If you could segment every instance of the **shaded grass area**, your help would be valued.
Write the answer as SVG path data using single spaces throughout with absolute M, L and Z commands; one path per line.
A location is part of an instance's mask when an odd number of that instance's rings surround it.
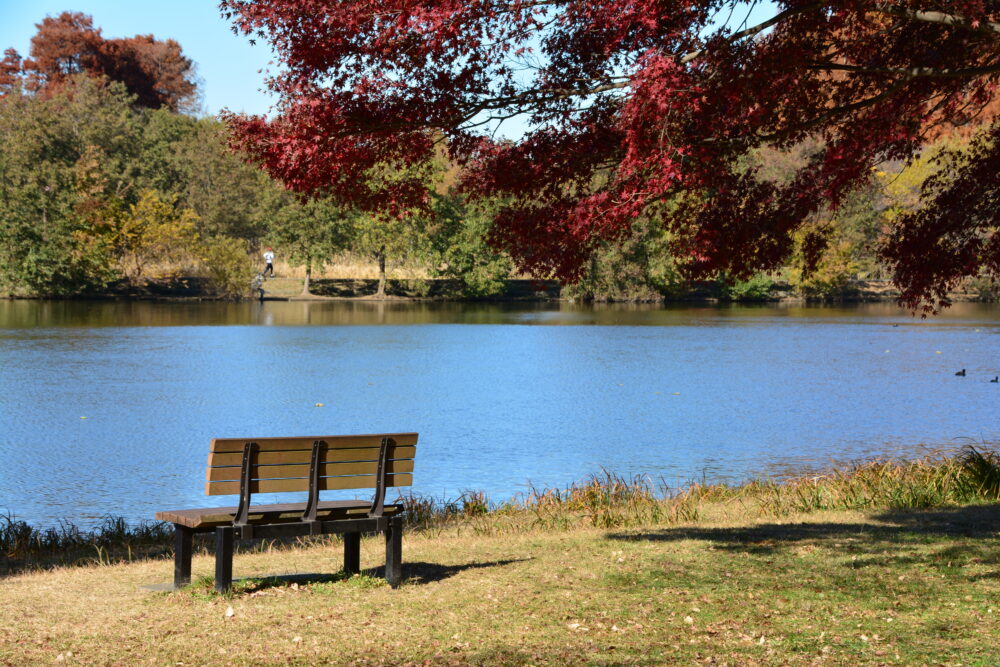
M 829 510 L 884 510 L 943 507 L 1000 501 L 1000 452 L 968 447 L 957 455 L 909 461 L 872 461 L 826 475 L 780 481 L 752 481 L 741 485 L 697 484 L 675 491 L 641 476 L 626 478 L 607 472 L 563 489 L 531 489 L 527 494 L 495 507 L 481 491 L 468 491 L 456 500 L 447 501 L 411 494 L 400 497 L 406 509 L 407 530 L 435 534 L 455 530 L 483 536 L 592 527 L 613 529 L 644 525 L 668 525 L 717 517 L 741 521 Z M 86 565 L 172 557 L 173 535 L 172 525 L 150 521 L 131 526 L 121 517 L 109 517 L 95 530 L 85 531 L 69 523 L 41 530 L 8 515 L 0 517 L 0 575 L 67 565 Z M 312 545 L 340 545 L 340 536 L 318 536 L 276 541 L 251 541 L 238 546 L 238 551 L 268 551 Z M 207 554 L 214 546 L 211 534 L 195 535 L 195 551 Z

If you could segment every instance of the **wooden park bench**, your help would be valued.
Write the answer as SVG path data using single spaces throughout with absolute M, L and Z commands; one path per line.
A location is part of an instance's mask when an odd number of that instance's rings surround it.
M 175 525 L 174 588 L 190 583 L 193 533 L 214 531 L 216 560 L 215 589 L 223 593 L 232 585 L 232 562 L 234 541 L 335 533 L 344 534 L 344 570 L 348 573 L 360 572 L 360 534 L 382 532 L 386 539 L 385 579 L 395 588 L 401 579 L 402 504 L 384 504 L 386 487 L 411 485 L 417 433 L 340 436 L 213 439 L 209 448 L 206 495 L 239 495 L 239 506 L 159 511 L 155 518 Z M 263 505 L 251 505 L 252 493 L 307 492 L 306 502 Z M 320 501 L 319 492 L 325 490 L 374 488 L 373 500 Z

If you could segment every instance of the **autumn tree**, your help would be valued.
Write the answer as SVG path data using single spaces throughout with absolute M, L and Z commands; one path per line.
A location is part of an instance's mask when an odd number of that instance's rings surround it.
M 115 244 L 123 272 L 132 283 L 140 283 L 150 265 L 158 262 L 173 266 L 191 264 L 191 252 L 197 241 L 196 223 L 197 215 L 190 209 L 176 207 L 174 202 L 166 201 L 153 190 L 144 190 L 139 195 L 138 200 L 119 215 L 114 232 Z
M 12 91 L 21 81 L 21 64 L 22 58 L 14 48 L 7 48 L 4 52 L 4 57 L 0 62 L 0 95 L 6 94 Z
M 36 25 L 38 32 L 31 38 L 30 57 L 23 60 L 15 51 L 8 49 L 0 66 L 0 94 L 16 78 L 22 79 L 27 89 L 50 94 L 67 84 L 75 75 L 86 74 L 123 83 L 135 99 L 135 105 L 148 108 L 166 108 L 173 111 L 194 109 L 198 104 L 193 62 L 183 54 L 180 45 L 174 40 L 157 40 L 151 35 L 137 35 L 133 37 L 105 39 L 89 15 L 77 12 L 64 12 L 56 17 L 46 17 Z
M 268 85 L 281 96 L 274 119 L 230 115 L 241 148 L 288 186 L 302 192 L 329 191 L 359 206 L 391 212 L 407 206 L 427 206 L 426 189 L 414 178 L 373 191 L 366 175 L 376 163 L 404 167 L 432 157 L 439 136 L 464 169 L 463 186 L 470 193 L 510 201 L 495 215 L 491 242 L 508 250 L 522 269 L 571 281 L 581 276 L 594 249 L 624 237 L 641 216 L 670 209 L 660 220 L 670 237 L 670 250 L 687 276 L 706 277 L 722 272 L 739 277 L 778 268 L 792 252 L 803 223 L 822 208 L 836 209 L 884 160 L 908 161 L 917 154 L 931 125 L 966 121 L 993 98 L 1000 66 L 1000 1 L 952 0 L 931 5 L 914 0 L 779 0 L 768 19 L 752 21 L 743 2 L 644 0 L 406 0 L 317 3 L 306 0 L 222 0 L 221 7 L 239 32 L 271 42 L 282 65 Z M 1000 236 L 996 235 L 1000 125 L 985 128 L 942 177 L 929 183 L 922 212 L 900 217 L 880 249 L 908 305 L 932 308 L 947 302 L 946 291 L 967 275 L 1000 270 Z M 821 146 L 783 185 L 762 178 L 740 158 L 756 147 L 788 148 L 810 138 Z M 806 265 L 817 264 L 827 241 L 819 228 L 800 239 Z M 492 131 L 512 117 L 526 120 L 530 129 L 514 141 L 495 140 Z
M 109 221 L 123 208 L 138 174 L 136 161 L 141 121 L 131 108 L 131 99 L 120 84 L 102 86 L 86 78 L 73 88 L 73 94 L 60 93 L 45 99 L 15 91 L 0 98 L 0 285 L 12 291 L 36 294 L 66 294 L 104 285 L 115 277 L 113 249 L 113 225 Z

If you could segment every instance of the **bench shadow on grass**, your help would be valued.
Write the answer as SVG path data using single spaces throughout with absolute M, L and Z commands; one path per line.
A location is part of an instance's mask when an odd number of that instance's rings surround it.
M 847 554 L 858 557 L 856 564 L 923 563 L 945 559 L 970 558 L 987 565 L 1000 565 L 1000 505 L 980 505 L 955 508 L 942 508 L 930 510 L 892 510 L 870 515 L 871 523 L 768 523 L 746 526 L 713 528 L 692 526 L 637 532 L 618 532 L 605 535 L 610 540 L 669 542 L 693 539 L 710 542 L 715 549 L 766 556 L 805 544 L 843 550 Z M 999 569 L 979 578 L 1000 578 Z M 917 547 L 938 544 L 932 550 Z
M 447 579 L 463 571 L 506 566 L 512 564 L 531 560 L 531 558 L 519 558 L 482 562 L 476 562 L 454 565 L 444 565 L 439 563 L 417 562 L 403 563 L 403 570 L 404 582 L 411 584 L 426 584 Z M 375 568 L 376 576 L 384 576 L 384 567 Z
M 463 571 L 505 566 L 511 564 L 531 560 L 528 558 L 478 562 L 453 565 L 445 565 L 437 563 L 419 562 L 403 562 L 403 582 L 408 585 L 420 585 L 445 580 Z M 253 577 L 234 581 L 234 589 L 241 594 L 255 593 L 270 588 L 284 588 L 292 585 L 307 586 L 318 584 L 331 584 L 348 580 L 352 577 L 343 571 L 333 573 L 300 573 L 276 575 L 258 578 Z M 381 567 L 362 570 L 361 575 L 377 585 L 380 580 L 384 580 L 385 568 Z M 210 579 L 206 578 L 205 587 L 211 583 Z

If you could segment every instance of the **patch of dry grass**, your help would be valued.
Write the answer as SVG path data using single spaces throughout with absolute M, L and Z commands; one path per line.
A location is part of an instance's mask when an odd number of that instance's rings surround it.
M 349 253 L 342 253 L 334 257 L 322 267 L 314 270 L 312 279 L 378 279 L 378 267 L 376 262 L 365 257 Z M 396 279 L 427 279 L 431 277 L 429 268 L 419 263 L 403 261 L 387 263 L 387 276 Z M 301 266 L 292 266 L 283 258 L 277 256 L 274 266 L 276 275 L 301 281 L 305 276 L 305 268 Z

